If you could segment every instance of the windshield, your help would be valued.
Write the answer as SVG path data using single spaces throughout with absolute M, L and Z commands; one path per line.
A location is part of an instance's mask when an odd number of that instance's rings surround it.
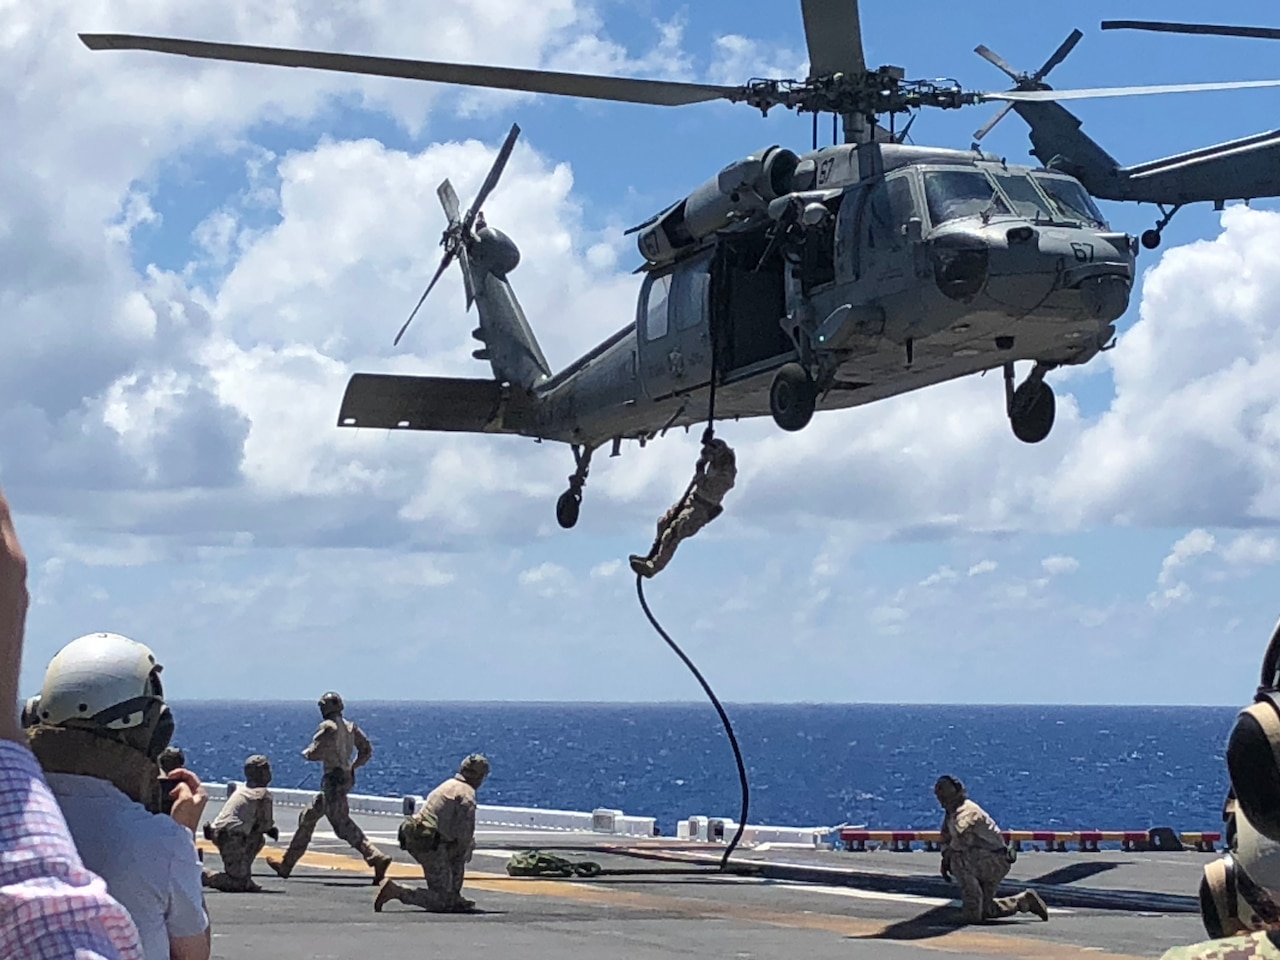
M 1047 220 L 1052 221 L 1055 217 L 1046 200 L 1036 188 L 1028 176 L 1024 174 L 1014 174 L 996 173 L 995 177 L 997 182 L 1014 207 L 1015 212 L 1020 216 L 1033 221 Z
M 1008 207 L 985 174 L 976 170 L 957 170 L 953 171 L 929 171 L 924 173 L 925 191 L 929 215 L 933 225 L 937 226 L 949 220 L 970 217 L 1010 213 Z
M 1100 228 L 1107 227 L 1103 217 L 1091 198 L 1079 182 L 1065 178 L 1038 174 L 1033 174 L 1035 182 L 1040 186 L 1059 209 L 1064 216 L 1074 220 L 1080 220 Z

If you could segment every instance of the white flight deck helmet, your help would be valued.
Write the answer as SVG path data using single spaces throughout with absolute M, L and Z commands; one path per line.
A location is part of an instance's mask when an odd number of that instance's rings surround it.
M 115 633 L 94 633 L 74 639 L 55 655 L 48 666 L 40 695 L 29 702 L 25 713 L 29 723 L 119 731 L 125 740 L 154 760 L 168 744 L 174 729 L 172 716 L 163 698 L 163 689 L 159 676 L 162 666 L 147 646 Z
M 1236 807 L 1227 817 L 1234 820 L 1234 845 L 1223 857 L 1206 865 L 1199 891 L 1201 914 L 1207 932 L 1214 939 L 1233 936 L 1273 927 L 1280 922 L 1280 844 L 1261 834 Z

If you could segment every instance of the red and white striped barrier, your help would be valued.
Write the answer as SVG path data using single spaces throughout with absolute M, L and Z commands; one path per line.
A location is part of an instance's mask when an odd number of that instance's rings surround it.
M 1012 830 L 1002 832 L 1005 841 L 1013 843 L 1018 851 L 1029 845 L 1051 852 L 1066 852 L 1069 844 L 1075 844 L 1080 851 L 1098 851 L 1100 843 L 1119 843 L 1126 852 L 1165 848 L 1156 837 L 1157 830 L 1116 831 L 1094 830 L 1060 831 Z M 941 836 L 938 830 L 871 830 L 856 828 L 841 828 L 839 835 L 847 851 L 866 851 L 868 843 L 896 851 L 908 851 L 920 844 L 926 850 L 937 851 L 941 844 Z M 1213 852 L 1223 836 L 1219 831 L 1201 831 L 1176 834 L 1182 845 L 1203 852 Z

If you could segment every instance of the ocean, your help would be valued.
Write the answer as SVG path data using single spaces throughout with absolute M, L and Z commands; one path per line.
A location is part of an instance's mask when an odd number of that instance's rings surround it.
M 726 704 L 749 772 L 751 823 L 827 827 L 845 823 L 890 829 L 934 829 L 941 819 L 931 786 L 943 772 L 958 776 L 1004 829 L 1144 829 L 1164 825 L 1180 831 L 1221 829 L 1221 805 L 1228 786 L 1223 750 L 1237 707 L 987 706 Z M 346 713 L 368 734 L 376 749 L 371 763 L 359 772 L 356 792 L 384 795 L 426 794 L 474 750 L 488 755 L 493 771 L 481 791 L 481 803 L 583 810 L 604 807 L 656 818 L 663 834 L 673 834 L 677 821 L 693 816 L 737 818 L 740 807 L 738 779 L 730 746 L 711 704 L 457 703 L 351 702 Z M 270 756 L 276 788 L 319 788 L 318 767 L 299 756 L 320 719 L 314 703 L 193 702 L 173 704 L 177 724 L 174 744 L 185 751 L 189 768 L 208 781 L 240 780 L 243 760 L 254 752 Z

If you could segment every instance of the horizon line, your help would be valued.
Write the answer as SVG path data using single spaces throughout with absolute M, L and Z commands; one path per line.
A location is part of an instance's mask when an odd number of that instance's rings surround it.
M 723 701 L 726 706 L 751 707 L 914 707 L 937 708 L 1057 708 L 1162 709 L 1244 709 L 1248 704 L 1234 703 L 1178 703 L 1018 702 L 996 703 L 971 702 L 845 701 L 749 701 Z M 343 698 L 349 704 L 376 705 L 383 704 L 449 706 L 599 706 L 622 707 L 679 706 L 711 706 L 706 699 L 667 700 L 485 699 L 464 699 L 452 700 L 396 698 Z M 286 705 L 301 704 L 314 705 L 315 700 L 310 698 L 285 698 L 268 700 L 260 698 L 201 698 L 174 698 L 167 701 L 172 704 L 233 704 Z

